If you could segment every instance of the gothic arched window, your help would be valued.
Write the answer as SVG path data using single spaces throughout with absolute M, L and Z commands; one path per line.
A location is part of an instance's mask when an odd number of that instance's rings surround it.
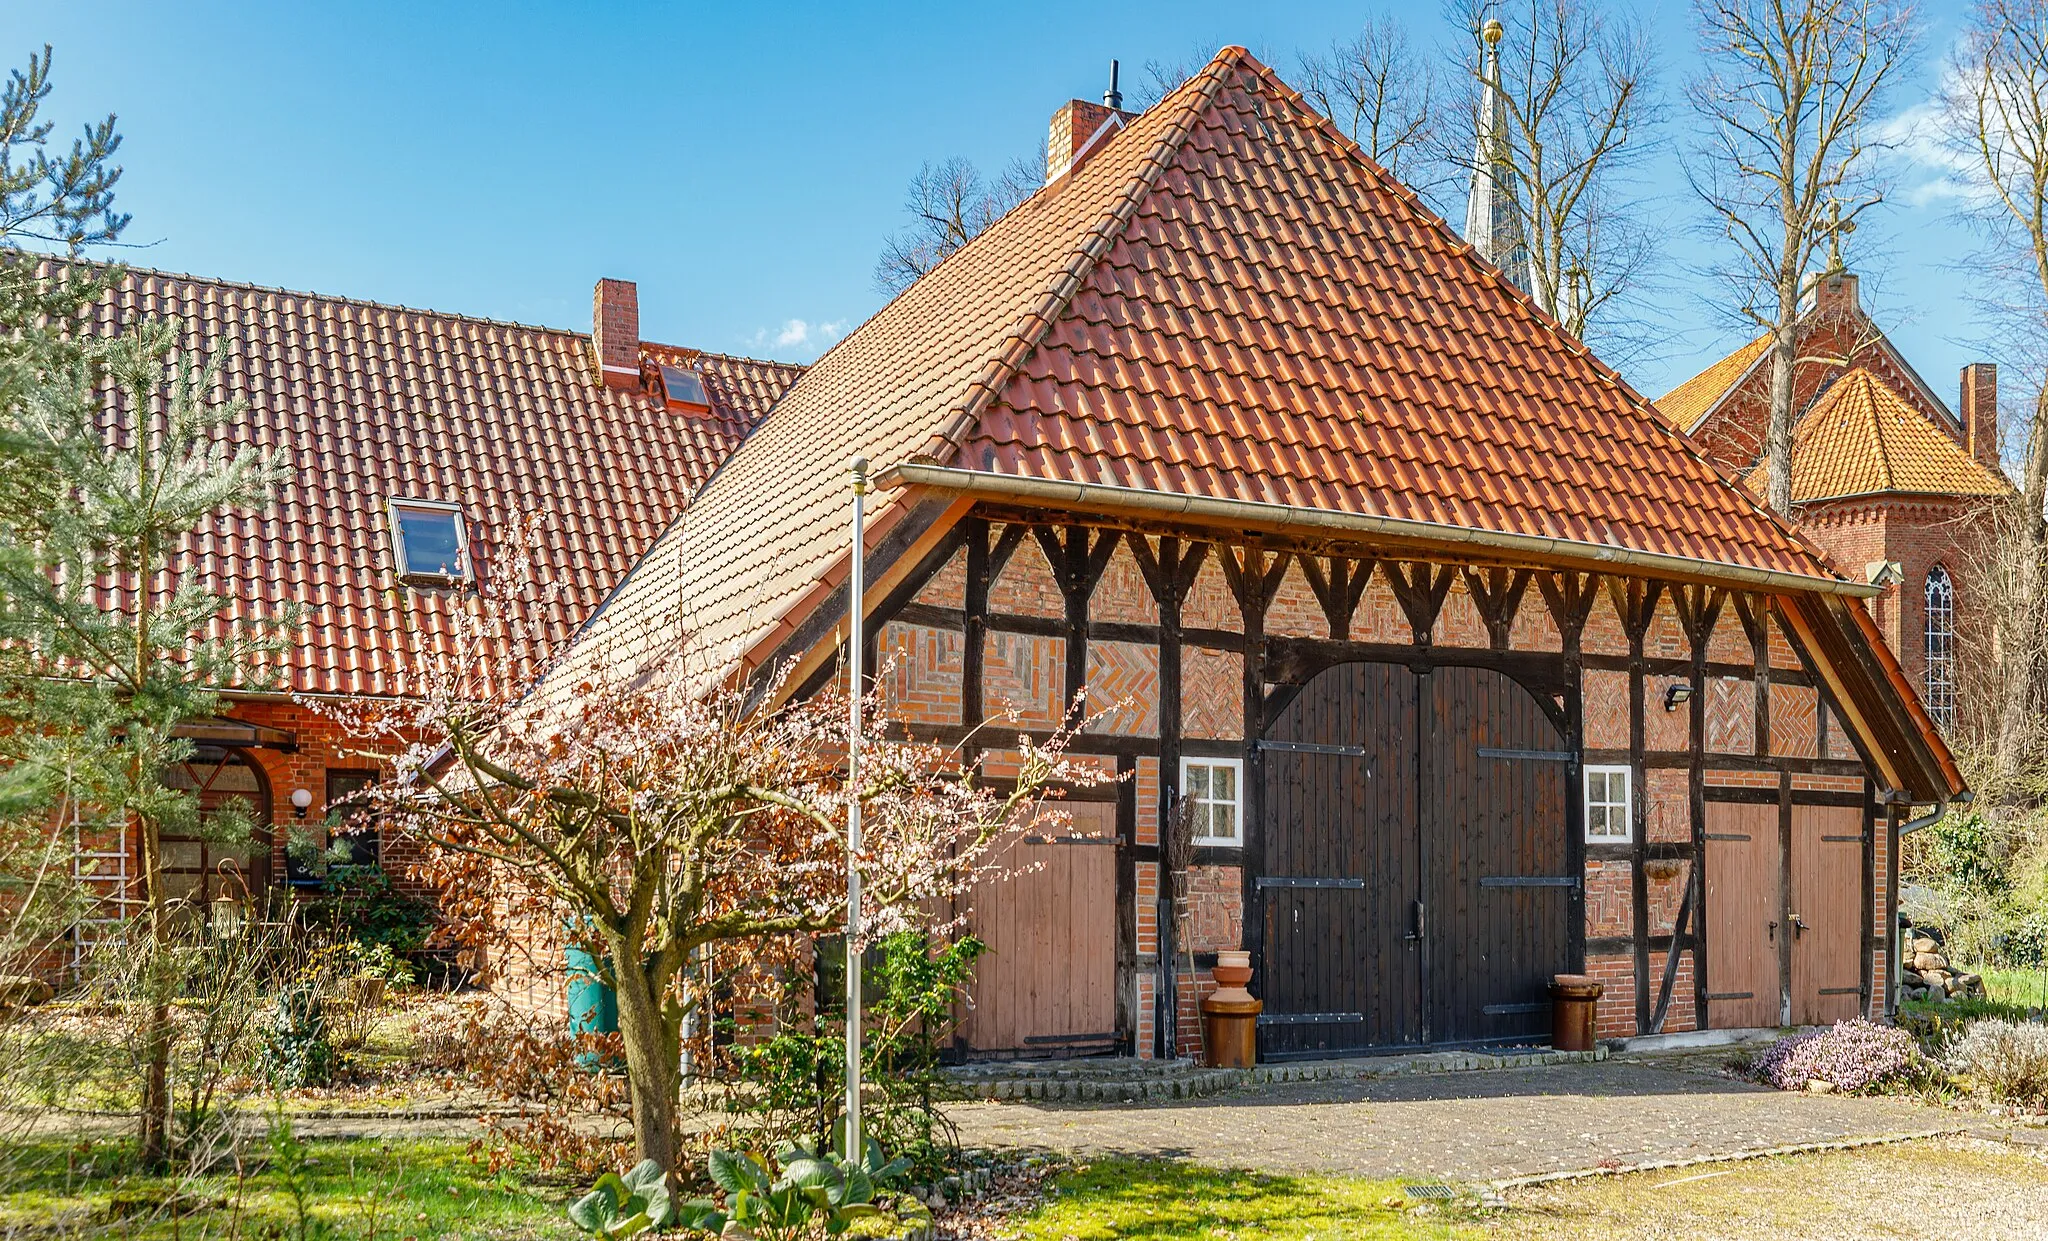
M 1954 727 L 1956 710 L 1955 639 L 1955 603 L 1953 582 L 1947 570 L 1938 564 L 1928 574 L 1925 585 L 1925 705 L 1936 724 L 1946 731 Z

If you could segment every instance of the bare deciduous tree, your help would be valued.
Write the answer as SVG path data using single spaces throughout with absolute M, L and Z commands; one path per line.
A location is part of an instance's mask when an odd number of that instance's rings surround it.
M 1042 797 L 1049 785 L 1094 784 L 1095 773 L 1066 756 L 1067 731 L 1040 746 L 1019 738 L 1013 777 L 999 788 L 964 751 L 898 741 L 866 747 L 858 786 L 849 785 L 844 764 L 852 728 L 845 699 L 833 693 L 773 705 L 784 684 L 730 685 L 682 653 L 643 673 L 614 670 L 606 659 L 555 708 L 528 699 L 522 652 L 546 647 L 531 618 L 545 614 L 561 587 L 536 575 L 530 526 L 457 623 L 452 654 L 416 668 L 411 697 L 319 704 L 397 776 L 362 795 L 389 825 L 427 847 L 423 874 L 441 890 L 444 924 L 470 944 L 560 946 L 564 940 L 590 952 L 615 992 L 630 1089 L 636 1158 L 677 1167 L 684 1028 L 703 996 L 688 967 L 705 948 L 832 932 L 845 924 L 848 805 L 862 805 L 862 928 L 875 937 L 931 923 L 931 911 L 954 909 L 976 881 L 996 875 L 995 838 L 1065 821 Z M 879 695 L 863 698 L 862 735 L 883 736 Z
M 1707 67 L 1688 92 L 1701 125 L 1699 146 L 1688 168 L 1689 179 L 1729 243 L 1729 259 L 1720 273 L 1737 290 L 1740 312 L 1772 336 L 1771 406 L 1765 449 L 1770 460 L 1767 503 L 1780 514 L 1790 510 L 1797 326 L 1804 283 L 1812 261 L 1884 195 L 1872 178 L 1870 155 L 1878 147 L 1873 116 L 1914 49 L 1911 9 L 1906 0 L 1696 0 Z
M 1988 243 L 1972 267 L 1990 277 L 1976 286 L 1976 297 L 1996 327 L 2002 350 L 2031 392 L 2031 406 L 2013 455 L 2019 464 L 2018 495 L 1998 514 L 1971 565 L 1967 585 L 1991 658 L 1972 661 L 1973 679 L 1980 682 L 1980 726 L 1989 730 L 1990 780 L 2001 797 L 2039 796 L 2025 776 L 2042 751 L 2043 676 L 2048 676 L 2048 533 L 2041 524 L 2048 499 L 2048 275 L 2048 3 L 2043 0 L 1982 0 L 1948 65 L 1940 115 L 1942 134 L 1966 180 L 1965 212 Z
M 1137 84 L 1124 92 L 1124 105 L 1128 110 L 1140 112 L 1146 110 L 1177 89 L 1207 65 L 1221 44 L 1203 44 L 1198 42 L 1189 46 L 1184 53 L 1176 57 L 1156 57 L 1148 59 L 1142 66 Z
M 1405 27 L 1392 18 L 1375 18 L 1351 39 L 1333 41 L 1325 51 L 1300 55 L 1300 89 L 1305 100 L 1356 141 L 1366 154 L 1395 176 L 1413 183 L 1437 147 L 1437 114 L 1441 86 L 1431 61 L 1417 55 Z
M 1450 160 L 1467 178 L 1490 164 L 1502 170 L 1523 211 L 1530 294 L 1570 332 L 1584 339 L 1594 323 L 1614 319 L 1616 337 L 1608 351 L 1631 347 L 1611 309 L 1638 281 L 1656 250 L 1625 180 L 1643 150 L 1642 131 L 1656 120 L 1652 87 L 1654 64 L 1649 41 L 1634 18 L 1574 0 L 1454 0 L 1451 11 L 1477 37 L 1493 21 L 1500 22 L 1498 71 L 1489 78 L 1482 55 L 1462 70 L 1468 77 L 1460 111 L 1469 121 L 1461 134 L 1446 136 Z M 1493 142 L 1471 142 L 1485 123 L 1481 107 L 1488 87 L 1499 92 Z
M 1007 165 L 993 180 L 987 179 L 972 162 L 960 156 L 922 166 L 908 187 L 904 211 L 912 218 L 909 227 L 887 239 L 874 273 L 876 287 L 891 295 L 908 287 L 1033 193 L 1044 182 L 1044 158 L 1042 150 L 1035 159 L 1020 157 Z

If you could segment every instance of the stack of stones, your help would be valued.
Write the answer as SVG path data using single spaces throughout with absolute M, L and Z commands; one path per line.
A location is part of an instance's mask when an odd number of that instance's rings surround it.
M 1952 999 L 1985 996 L 1985 988 L 1981 975 L 1952 970 L 1939 941 L 1922 930 L 1907 928 L 1902 935 L 1901 999 L 1944 1002 Z

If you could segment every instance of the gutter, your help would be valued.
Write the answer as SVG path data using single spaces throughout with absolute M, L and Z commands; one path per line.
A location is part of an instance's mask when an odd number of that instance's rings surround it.
M 1199 497 L 1116 485 L 1057 481 L 916 463 L 901 463 L 882 470 L 875 481 L 883 488 L 922 486 L 936 490 L 1073 508 L 1183 516 L 1241 528 L 1250 525 L 1380 536 L 1430 543 L 1476 546 L 1530 556 L 1623 565 L 1657 573 L 1785 591 L 1795 591 L 1867 598 L 1881 594 L 1881 588 L 1861 583 L 1552 537 L 1503 533 L 1441 523 L 1260 502 Z

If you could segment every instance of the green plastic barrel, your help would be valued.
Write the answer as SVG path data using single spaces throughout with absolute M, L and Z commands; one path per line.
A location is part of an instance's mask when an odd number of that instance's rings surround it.
M 595 1033 L 608 1034 L 619 1031 L 616 989 L 605 980 L 603 963 L 586 951 L 571 947 L 566 950 L 567 978 L 567 1001 L 571 1034 Z M 600 1058 L 595 1052 L 578 1055 L 578 1063 L 587 1070 L 595 1071 L 602 1067 Z

